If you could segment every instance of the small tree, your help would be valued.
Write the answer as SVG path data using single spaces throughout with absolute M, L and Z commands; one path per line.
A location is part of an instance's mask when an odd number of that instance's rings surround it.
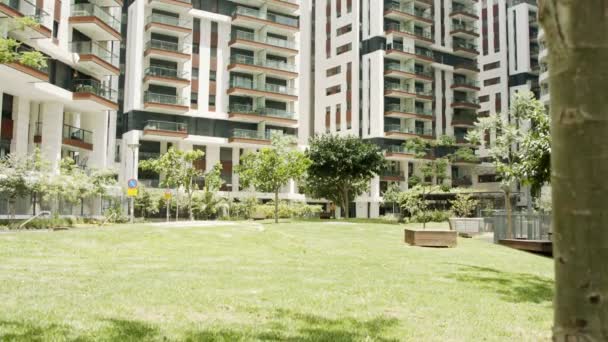
M 170 188 L 176 188 L 179 194 L 179 189 L 183 189 L 187 196 L 188 202 L 189 218 L 193 221 L 192 200 L 193 193 L 198 187 L 194 180 L 202 175 L 202 171 L 196 169 L 192 163 L 204 156 L 204 152 L 199 150 L 183 151 L 171 148 L 164 154 L 156 159 L 145 160 L 140 162 L 140 167 L 145 170 L 150 170 L 162 175 L 160 186 Z M 176 209 L 176 221 L 179 217 L 179 200 L 177 200 L 178 205 Z
M 279 201 L 278 196 L 280 189 L 284 186 L 291 180 L 297 181 L 301 179 L 311 163 L 310 159 L 303 153 L 297 150 L 289 148 L 290 143 L 289 138 L 274 134 L 272 138 L 272 148 L 263 148 L 259 152 L 246 154 L 242 157 L 240 165 L 237 168 L 237 172 L 244 187 L 252 186 L 258 190 L 265 192 L 270 192 L 274 193 L 275 214 L 275 222 L 278 222 L 278 211 Z
M 138 193 L 134 200 L 135 209 L 139 212 L 141 216 L 145 219 L 148 214 L 154 214 L 158 213 L 159 209 L 159 202 L 157 198 L 149 191 L 143 186 L 140 186 Z
M 349 218 L 349 202 L 368 189 L 370 180 L 382 171 L 386 163 L 383 153 L 377 145 L 354 136 L 343 136 L 326 134 L 317 136 L 310 140 L 310 146 L 307 152 L 307 156 L 312 162 L 307 175 L 305 187 L 307 194 L 314 198 L 323 198 L 340 205 L 342 209 L 344 217 Z
M 222 163 L 217 163 L 204 177 L 204 185 L 201 193 L 195 195 L 193 209 L 196 216 L 205 219 L 214 218 L 220 210 L 227 209 L 229 206 L 226 200 L 216 195 L 220 189 L 224 182 L 221 177 Z
M 398 202 L 401 191 L 402 193 L 401 189 L 397 183 L 391 183 L 386 190 L 383 195 L 383 199 L 384 203 L 391 203 L 392 205 L 393 211 L 392 209 L 394 215 L 395 212 L 395 204 Z
M 466 217 L 472 214 L 473 211 L 477 206 L 479 202 L 478 200 L 472 198 L 470 194 L 457 194 L 455 200 L 449 201 L 452 205 L 452 210 L 457 217 Z

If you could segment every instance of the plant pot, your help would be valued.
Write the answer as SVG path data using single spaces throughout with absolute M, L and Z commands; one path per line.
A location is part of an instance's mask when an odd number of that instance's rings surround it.
M 412 246 L 435 247 L 456 247 L 457 243 L 457 231 L 437 230 L 430 229 L 426 230 L 404 229 L 404 238 L 405 242 Z

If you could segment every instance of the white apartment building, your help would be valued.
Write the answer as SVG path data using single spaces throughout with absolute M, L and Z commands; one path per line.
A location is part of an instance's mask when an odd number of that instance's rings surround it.
M 233 171 L 243 153 L 270 145 L 270 135 L 276 132 L 295 136 L 301 145 L 308 141 L 311 97 L 310 58 L 306 55 L 311 49 L 311 4 L 306 0 L 219 0 L 207 1 L 171 0 L 134 0 L 127 8 L 126 52 L 122 136 L 120 147 L 122 156 L 120 178 L 122 182 L 135 177 L 146 186 L 157 187 L 162 176 L 141 170 L 138 166 L 139 161 L 159 156 L 173 146 L 183 150 L 199 149 L 205 151 L 205 157 L 195 166 L 207 172 L 217 163 L 222 163 L 225 195 L 235 198 L 251 196 L 250 190 L 240 187 L 238 177 Z M 283 199 L 305 199 L 292 181 L 280 194 Z M 257 193 L 258 198 L 271 198 L 270 194 Z
M 121 38 L 121 0 L 63 1 L 39 0 L 34 3 L 27 0 L 1 0 L 0 5 L 0 32 L 3 37 L 13 38 L 22 43 L 20 50 L 37 49 L 47 57 L 48 67 L 37 69 L 16 63 L 0 65 L 0 103 L 2 110 L 0 121 L 0 157 L 9 153 L 24 155 L 39 147 L 45 158 L 49 160 L 53 170 L 57 170 L 62 157 L 71 156 L 82 168 L 113 168 L 116 118 L 118 103 L 119 50 Z M 16 24 L 21 17 L 31 17 L 41 25 L 21 30 Z M 16 213 L 30 213 L 32 209 L 30 200 L 23 200 Z M 100 214 L 98 203 L 95 208 L 87 208 L 87 213 Z
M 402 146 L 410 138 L 436 139 L 444 135 L 455 137 L 457 148 L 469 146 L 464 138 L 475 121 L 478 109 L 479 71 L 477 60 L 479 53 L 479 20 L 481 12 L 477 0 L 392 0 L 383 1 L 317 0 L 315 6 L 315 102 L 314 131 L 318 133 L 329 132 L 341 134 L 352 134 L 379 144 L 384 150 L 392 166 L 388 172 L 375 178 L 370 185 L 370 191 L 356 200 L 350 211 L 358 217 L 377 217 L 382 213 L 382 193 L 390 183 L 397 182 L 402 189 L 407 189 L 410 178 L 422 176 L 420 170 L 423 160 L 419 160 Z M 485 178 L 476 174 L 476 164 L 455 161 L 447 170 L 453 186 L 484 187 Z M 436 155 L 447 152 L 435 151 Z
M 544 31 L 541 27 L 538 33 L 538 38 L 540 49 L 539 55 L 540 67 L 539 85 L 540 85 L 540 99 L 548 108 L 550 101 L 549 85 L 548 58 L 548 50 L 546 46 Z

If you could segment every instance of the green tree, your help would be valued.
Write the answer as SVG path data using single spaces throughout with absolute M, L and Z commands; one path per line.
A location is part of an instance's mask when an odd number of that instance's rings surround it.
M 384 203 L 391 203 L 393 208 L 392 212 L 395 213 L 395 205 L 398 201 L 401 192 L 402 192 L 400 187 L 398 183 L 391 183 L 388 187 L 387 189 L 382 196 Z
M 219 211 L 224 209 L 228 209 L 229 205 L 225 198 L 217 196 L 217 194 L 224 182 L 221 177 L 222 163 L 217 163 L 210 171 L 205 174 L 204 179 L 204 185 L 202 191 L 194 195 L 194 203 L 193 210 L 196 217 L 200 217 L 204 219 L 208 219 L 216 217 Z
M 192 208 L 192 197 L 196 189 L 199 189 L 194 180 L 202 175 L 202 171 L 196 169 L 193 163 L 204 156 L 204 152 L 199 150 L 183 151 L 171 148 L 164 154 L 156 159 L 145 160 L 140 162 L 140 167 L 144 170 L 154 171 L 162 176 L 160 184 L 163 187 L 178 189 L 176 196 L 181 188 L 186 193 L 190 220 L 194 219 Z M 179 219 L 179 199 L 175 199 L 178 204 L 176 211 L 176 219 Z
M 549 73 L 552 147 L 551 163 L 553 210 L 553 249 L 555 264 L 555 287 L 553 340 L 557 342 L 568 341 L 608 341 L 608 279 L 605 266 L 608 256 L 606 228 L 608 224 L 608 203 L 605 195 L 608 191 L 608 146 L 606 142 L 608 97 L 604 93 L 608 86 L 608 21 L 606 15 L 608 4 L 605 0 L 583 0 L 575 1 L 556 0 L 539 2 L 540 20 L 545 31 L 548 50 Z
M 479 203 L 479 201 L 471 197 L 471 194 L 457 194 L 455 200 L 450 201 L 452 206 L 452 210 L 457 217 L 466 217 L 472 214 L 473 210 L 476 208 Z
M 148 214 L 155 214 L 159 212 L 159 199 L 143 186 L 139 186 L 138 193 L 134 200 L 134 206 L 135 208 L 141 216 L 144 220 Z
M 311 163 L 310 159 L 303 153 L 289 146 L 291 142 L 289 138 L 276 134 L 272 136 L 272 148 L 262 148 L 259 152 L 245 154 L 242 158 L 240 164 L 236 169 L 243 187 L 248 187 L 252 186 L 257 190 L 274 193 L 275 213 L 275 222 L 278 222 L 278 209 L 279 203 L 278 196 L 280 189 L 284 186 L 291 180 L 297 181 L 302 178 Z
M 385 168 L 386 163 L 383 153 L 377 145 L 360 139 L 354 136 L 343 136 L 326 134 L 316 136 L 310 140 L 310 146 L 307 152 L 307 156 L 312 162 L 307 175 L 305 187 L 307 194 L 314 198 L 323 198 L 331 201 L 341 206 L 344 217 L 349 218 L 349 202 L 368 189 L 370 180 Z

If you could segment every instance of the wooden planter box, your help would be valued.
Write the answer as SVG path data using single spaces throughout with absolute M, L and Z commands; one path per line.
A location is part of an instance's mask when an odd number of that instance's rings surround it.
M 404 234 L 405 242 L 413 246 L 436 247 L 456 247 L 457 243 L 457 231 L 431 230 L 422 230 L 404 229 Z

